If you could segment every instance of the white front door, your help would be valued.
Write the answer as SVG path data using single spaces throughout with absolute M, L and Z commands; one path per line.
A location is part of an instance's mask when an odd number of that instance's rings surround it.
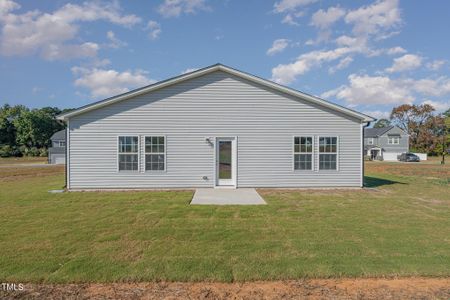
M 236 161 L 236 153 L 237 149 L 236 144 L 236 137 L 217 137 L 216 140 L 216 186 L 225 186 L 236 187 Z

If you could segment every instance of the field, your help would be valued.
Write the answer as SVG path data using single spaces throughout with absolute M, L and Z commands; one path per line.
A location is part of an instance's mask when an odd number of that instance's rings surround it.
M 0 277 L 3 282 L 67 283 L 76 282 L 205 281 L 229 282 L 255 280 L 281 280 L 305 278 L 378 277 L 407 276 L 450 277 L 450 165 L 441 166 L 435 161 L 417 164 L 372 162 L 366 163 L 366 190 L 258 190 L 269 204 L 265 206 L 239 207 L 189 206 L 193 191 L 113 192 L 80 192 L 57 194 L 47 193 L 52 189 L 60 189 L 64 184 L 63 168 L 51 166 L 18 166 L 0 162 Z

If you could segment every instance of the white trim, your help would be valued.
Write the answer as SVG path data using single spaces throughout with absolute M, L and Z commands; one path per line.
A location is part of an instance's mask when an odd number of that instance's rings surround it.
M 237 147 L 238 149 L 237 142 L 237 136 L 216 136 L 214 144 L 214 187 L 217 188 L 226 187 L 230 187 L 237 188 L 237 171 L 238 167 L 237 165 L 238 161 L 237 158 L 238 154 Z M 221 184 L 218 174 L 219 169 L 218 168 L 219 159 L 218 154 L 219 149 L 218 144 L 219 140 L 230 141 L 232 142 L 232 178 L 229 184 Z
M 325 172 L 329 171 L 334 172 L 339 171 L 339 149 L 340 139 L 338 135 L 319 135 L 318 138 L 318 164 L 317 168 L 319 172 Z M 336 169 L 320 169 L 320 154 L 336 154 Z M 320 152 L 320 138 L 333 138 L 335 137 L 336 139 L 336 152 Z
M 140 142 L 140 137 L 139 135 L 131 134 L 120 134 L 116 136 L 116 172 L 119 173 L 140 173 L 141 168 L 140 163 L 141 162 L 140 157 L 140 152 L 141 154 L 140 147 L 141 143 Z M 119 155 L 122 154 L 131 154 L 129 155 L 137 154 L 138 158 L 138 162 L 137 163 L 138 167 L 137 170 L 119 170 Z M 129 152 L 124 152 L 120 153 L 119 150 L 119 138 L 121 137 L 137 137 L 138 141 L 138 147 L 137 145 L 138 152 L 136 153 L 132 152 L 128 153 Z
M 314 167 L 315 159 L 314 157 L 315 153 L 315 148 L 314 150 L 315 144 L 315 140 L 314 135 L 295 135 L 293 136 L 292 137 L 292 171 L 297 172 L 309 172 L 314 171 Z M 295 139 L 296 137 L 301 138 L 301 137 L 310 138 L 312 139 L 312 152 L 295 152 Z M 306 170 L 300 169 L 295 169 L 295 154 L 311 154 L 311 161 L 312 159 L 311 165 L 311 169 L 304 169 Z
M 242 72 L 220 64 L 216 64 L 184 75 L 179 76 L 139 89 L 123 94 L 106 99 L 57 116 L 57 119 L 62 120 L 66 120 L 71 117 L 77 115 L 127 99 L 166 87 L 180 82 L 194 78 L 216 71 L 222 71 L 253 82 L 302 99 L 331 109 L 345 114 L 361 120 L 363 122 L 370 122 L 375 120 L 374 118 L 327 101 L 317 97 L 309 95 L 256 76 Z
M 166 160 L 167 152 L 167 140 L 166 135 L 152 134 L 154 135 L 144 135 L 143 138 L 143 149 L 144 159 L 143 172 L 152 173 L 162 173 L 167 171 L 167 158 Z M 164 156 L 164 170 L 147 170 L 146 167 L 146 155 L 157 154 L 161 154 L 160 152 L 156 153 L 151 152 L 147 153 L 146 150 L 146 141 L 145 141 L 147 137 L 163 137 L 164 139 L 164 152 L 162 153 Z
M 66 173 L 66 189 L 70 190 L 70 122 L 71 121 L 67 120 L 66 137 L 66 165 L 65 167 L 67 168 Z
M 360 187 L 363 187 L 364 185 L 364 152 L 364 128 L 365 124 L 360 124 L 360 139 L 361 137 L 360 146 Z
M 391 135 L 391 138 L 388 134 L 388 144 L 391 145 L 399 145 L 400 143 L 400 135 L 396 136 L 398 135 L 393 136 L 395 135 Z M 391 139 L 395 139 L 396 142 L 391 142 Z
M 374 145 L 374 139 L 372 136 L 371 138 L 367 138 L 367 145 Z

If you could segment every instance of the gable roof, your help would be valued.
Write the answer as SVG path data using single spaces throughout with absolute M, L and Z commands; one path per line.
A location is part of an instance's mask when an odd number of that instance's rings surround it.
M 53 134 L 50 139 L 53 141 L 54 140 L 65 140 L 66 138 L 66 130 L 64 129 L 59 131 L 58 131 Z
M 77 109 L 57 116 L 58 120 L 67 120 L 71 117 L 99 108 L 121 101 L 143 94 L 163 88 L 183 81 L 202 76 L 209 73 L 217 71 L 222 71 L 250 81 L 276 90 L 318 105 L 329 108 L 347 115 L 358 119 L 362 122 L 371 122 L 376 120 L 369 116 L 333 103 L 327 101 L 318 97 L 307 94 L 262 78 L 232 68 L 221 64 L 216 64 L 188 73 L 184 74 L 165 80 L 140 88 L 87 105 L 81 107 Z
M 364 137 L 370 138 L 374 137 L 378 137 L 384 134 L 393 128 L 395 127 L 393 126 L 387 126 L 389 127 L 375 128 L 365 128 L 364 131 Z

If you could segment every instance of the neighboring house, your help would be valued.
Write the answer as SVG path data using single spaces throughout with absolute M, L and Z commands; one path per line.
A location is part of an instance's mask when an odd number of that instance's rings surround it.
M 208 67 L 97 102 L 58 116 L 59 120 L 67 121 L 67 188 L 71 190 L 96 189 L 121 189 L 227 187 L 363 187 L 363 127 L 375 119 L 363 114 L 217 63 Z
M 397 126 L 390 126 L 382 128 L 365 128 L 364 133 L 364 143 L 365 155 L 371 156 L 371 159 L 391 161 L 397 161 L 397 156 L 402 153 L 409 152 L 409 135 Z
M 52 147 L 48 149 L 48 163 L 51 164 L 65 164 L 66 148 L 66 130 L 62 130 L 53 134 L 51 138 L 52 146 Z

